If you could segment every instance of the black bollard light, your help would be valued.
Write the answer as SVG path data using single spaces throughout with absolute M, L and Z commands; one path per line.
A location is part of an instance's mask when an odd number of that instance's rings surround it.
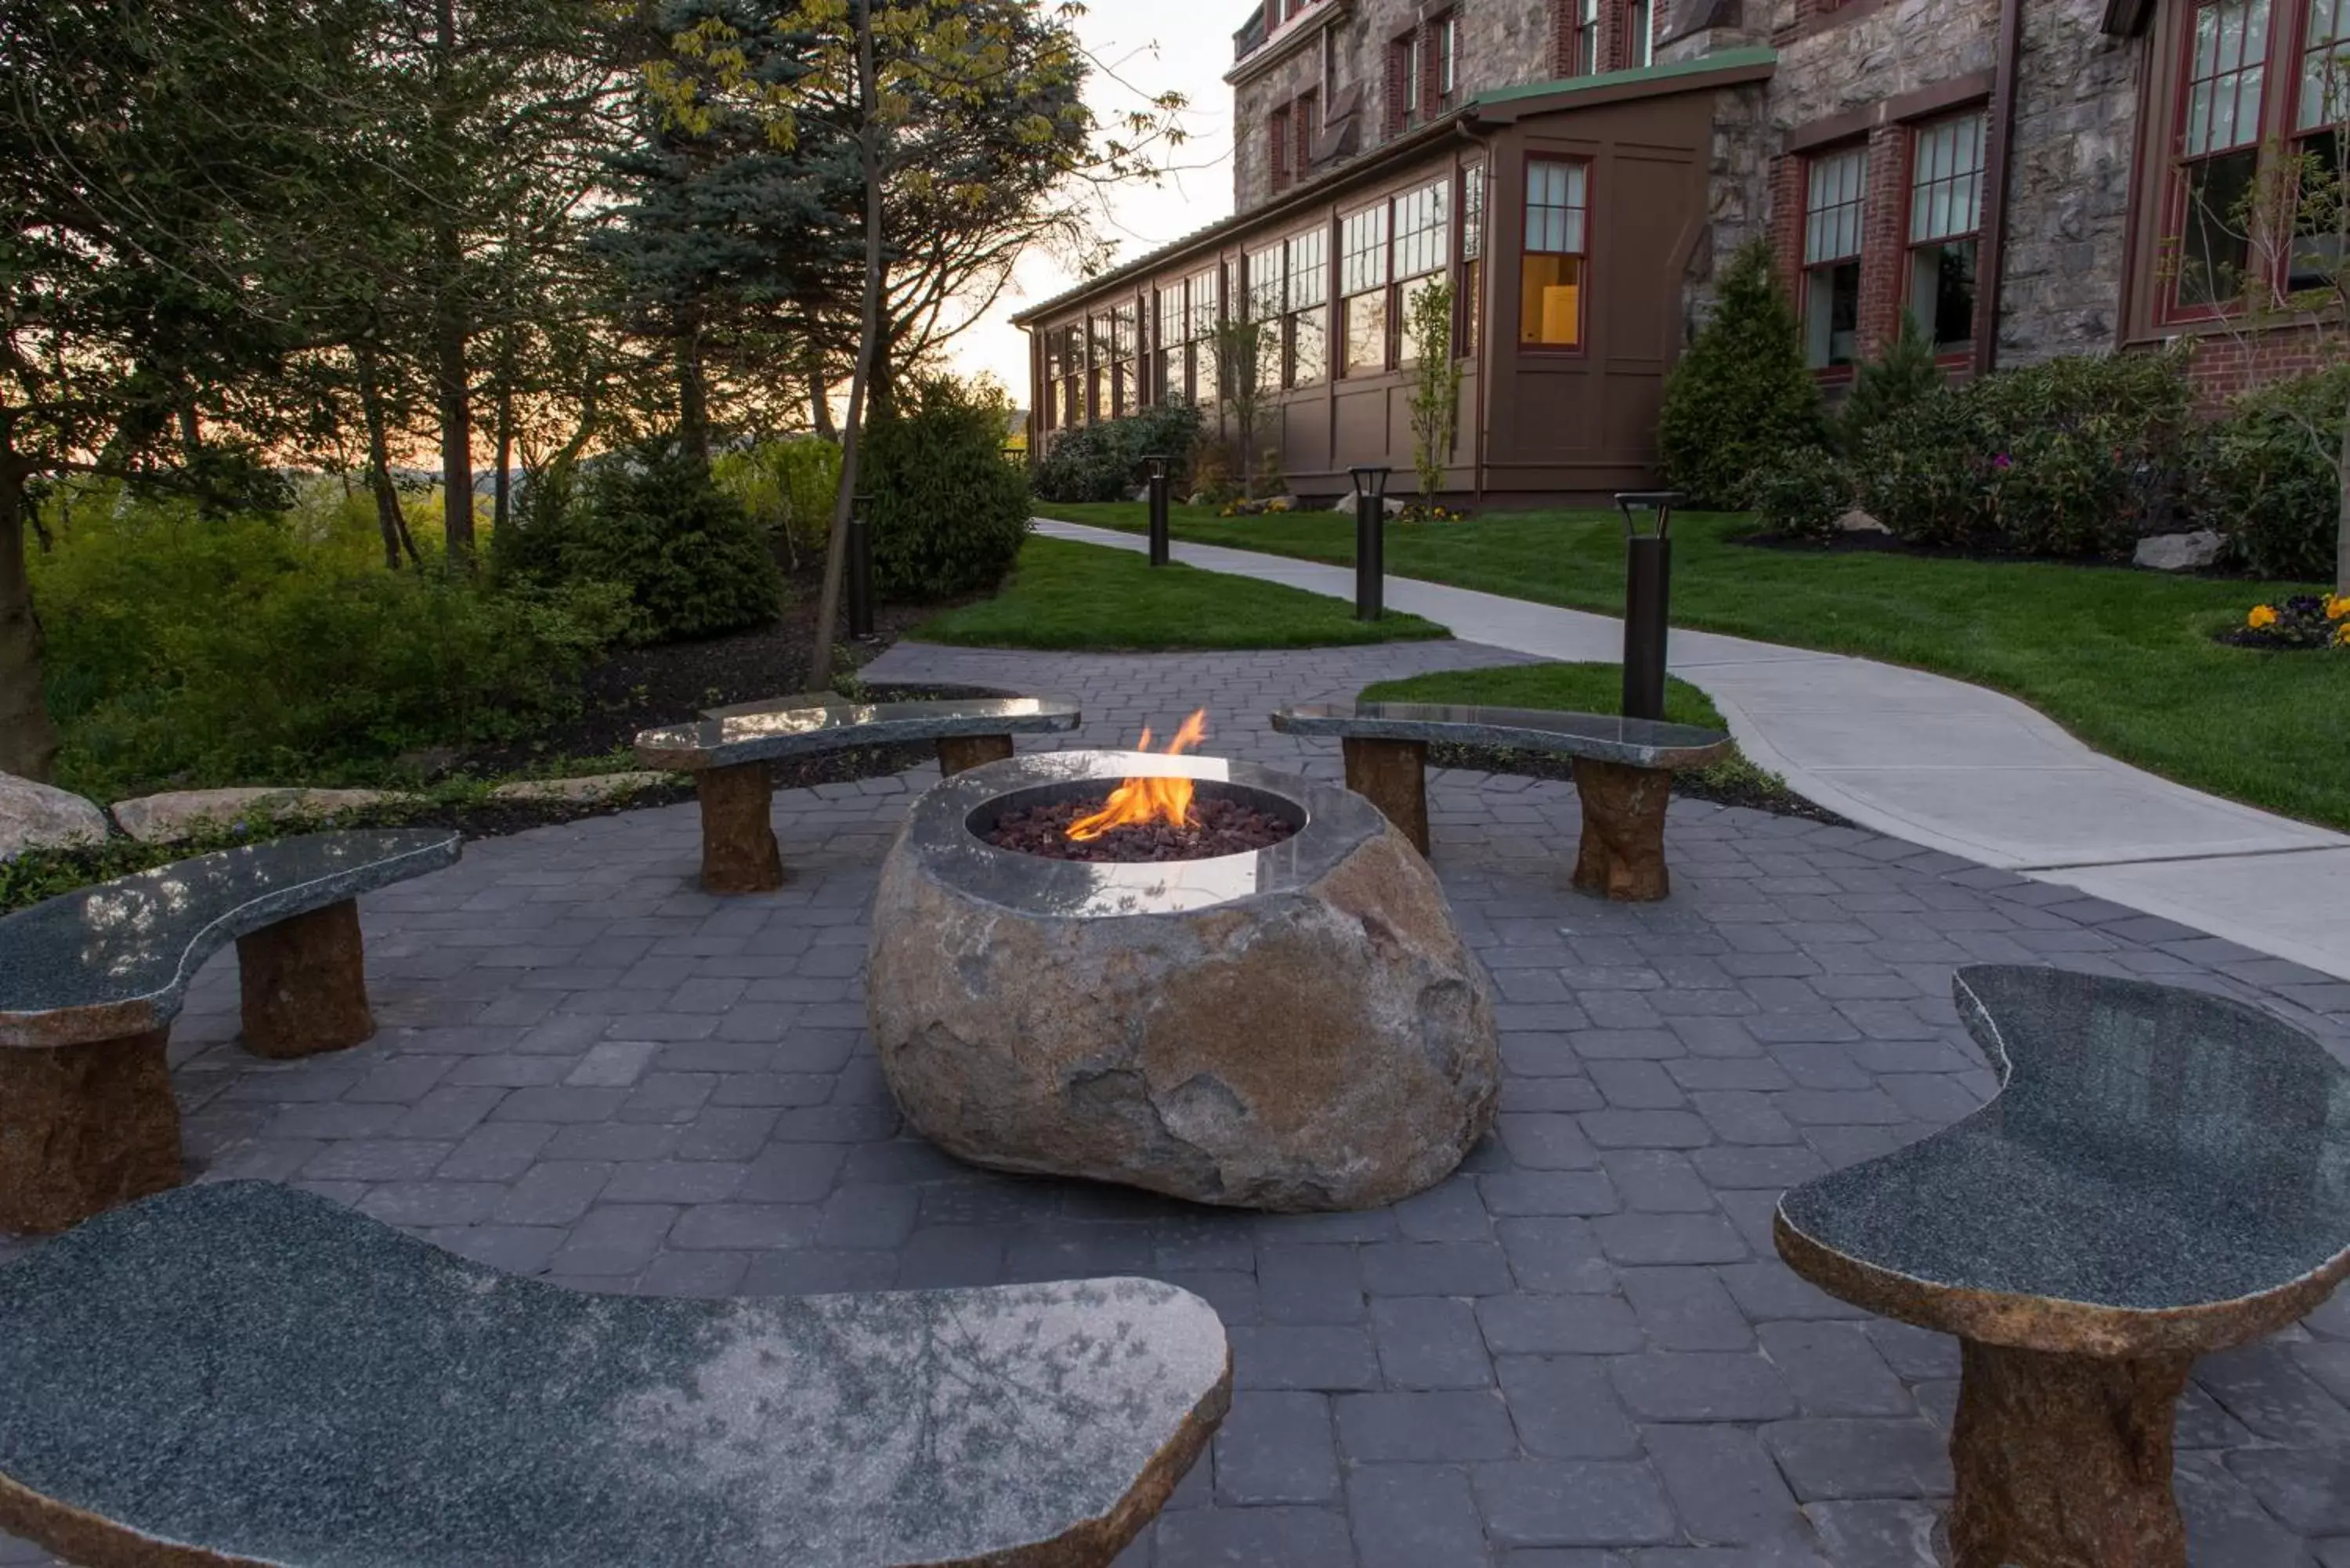
M 1625 519 L 1627 533 L 1627 590 L 1622 680 L 1622 711 L 1626 718 L 1661 721 L 1665 714 L 1670 551 L 1669 530 L 1671 510 L 1684 499 L 1680 492 L 1619 492 L 1615 498 Z M 1643 534 L 1638 520 L 1641 513 L 1654 514 L 1654 532 Z
M 1168 565 L 1170 557 L 1170 466 L 1173 459 L 1160 454 L 1147 454 L 1140 460 L 1147 465 L 1149 565 L 1155 567 Z
M 1353 466 L 1349 471 L 1357 496 L 1357 619 L 1367 621 L 1378 620 L 1383 613 L 1385 490 L 1391 470 L 1386 466 Z
M 848 523 L 847 597 L 848 636 L 853 639 L 871 637 L 875 631 L 871 538 L 867 513 L 870 496 L 862 493 L 852 496 L 852 508 Z

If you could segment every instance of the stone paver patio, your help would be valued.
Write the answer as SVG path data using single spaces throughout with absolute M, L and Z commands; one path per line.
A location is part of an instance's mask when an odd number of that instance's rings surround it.
M 192 1153 L 206 1173 L 294 1180 L 500 1267 L 594 1289 L 682 1293 L 802 1293 L 1145 1272 L 1200 1292 L 1231 1325 L 1240 1392 L 1215 1449 L 1126 1563 L 1160 1568 L 1888 1568 L 1925 1563 L 1958 1368 L 1951 1341 L 1859 1315 L 1798 1282 L 1773 1253 L 1768 1219 L 1783 1186 L 1905 1142 L 1976 1106 L 1992 1085 L 1950 1004 L 1950 969 L 1965 961 L 2048 961 L 2216 988 L 2269 1007 L 2350 1055 L 2350 985 L 2070 890 L 1857 830 L 1680 801 L 1671 810 L 1672 899 L 1607 906 L 1563 888 L 1578 823 L 1568 785 L 1455 772 L 1431 781 L 1436 867 L 1500 994 L 1506 1075 L 1499 1132 L 1445 1185 L 1386 1211 L 1286 1218 L 1204 1210 L 1122 1190 L 973 1171 L 905 1136 L 861 1034 L 866 913 L 882 849 L 926 769 L 907 775 L 777 794 L 775 822 L 795 879 L 778 893 L 721 900 L 697 891 L 694 808 L 650 809 L 472 845 L 462 865 L 363 901 L 380 1036 L 345 1054 L 270 1064 L 237 1050 L 235 971 L 224 956 L 201 975 L 173 1043 Z M 2350 1567 L 2350 1305 L 2334 1304 L 2286 1337 L 2206 1361 L 2181 1412 L 2178 1481 L 2199 1565 Z M 1435 643 L 1288 654 L 1101 657 L 897 648 L 874 673 L 1066 692 L 1086 706 L 1085 744 L 1116 744 L 1208 705 L 1211 750 L 1335 778 L 1337 749 L 1271 734 L 1264 712 L 1419 669 L 1503 662 L 1496 649 Z M 43 1561 L 0 1540 L 0 1563 Z

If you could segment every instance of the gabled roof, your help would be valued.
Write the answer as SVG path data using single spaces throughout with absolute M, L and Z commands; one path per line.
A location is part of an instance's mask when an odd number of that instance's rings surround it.
M 1463 126 L 1513 122 L 1531 115 L 1662 91 L 1688 91 L 1762 78 L 1776 66 L 1775 50 L 1761 46 L 1716 52 L 1690 60 L 1489 90 L 1471 97 L 1455 109 L 1353 159 L 1336 165 L 1248 211 L 1224 217 L 1013 315 L 1013 324 L 1023 327 L 1075 301 L 1219 242 L 1232 232 L 1255 225 L 1287 210 L 1316 202 L 1351 184 L 1377 176 Z

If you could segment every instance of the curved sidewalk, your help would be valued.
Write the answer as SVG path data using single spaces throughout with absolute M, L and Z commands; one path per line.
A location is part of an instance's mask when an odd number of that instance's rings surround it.
M 2191 790 L 2095 753 L 2023 702 L 1959 680 L 1875 661 L 1679 628 L 1670 633 L 1669 668 L 1713 699 L 1746 754 L 1806 796 L 1863 826 L 1958 856 L 2067 887 L 2350 981 L 2350 837 Z M 1622 655 L 1621 622 L 1616 618 L 1391 576 L 1386 604 L 1442 623 L 1464 638 L 1544 659 L 1617 662 Z M 1178 541 L 1174 558 L 1193 566 L 1351 599 L 1353 568 Z M 1038 532 L 1070 541 L 1143 550 L 1140 535 L 1039 518 Z

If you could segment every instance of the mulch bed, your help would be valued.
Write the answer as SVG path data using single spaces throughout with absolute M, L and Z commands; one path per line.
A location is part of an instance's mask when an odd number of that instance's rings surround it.
M 1790 791 L 1770 789 L 1743 779 L 1714 776 L 1705 771 L 1680 771 L 1673 774 L 1672 794 L 1684 798 L 1749 808 L 1843 826 L 1856 826 L 1847 819 Z M 1572 782 L 1571 759 L 1551 753 L 1436 742 L 1430 747 L 1429 765 Z
M 1156 823 L 1120 826 L 1086 841 L 1070 841 L 1066 831 L 1074 823 L 1104 808 L 1107 792 L 1100 796 L 1052 803 L 1003 815 L 986 836 L 988 842 L 1000 847 L 1052 859 L 1103 863 L 1183 861 L 1257 851 L 1293 836 L 1296 825 L 1234 800 L 1202 795 L 1194 800 L 1183 826 Z

